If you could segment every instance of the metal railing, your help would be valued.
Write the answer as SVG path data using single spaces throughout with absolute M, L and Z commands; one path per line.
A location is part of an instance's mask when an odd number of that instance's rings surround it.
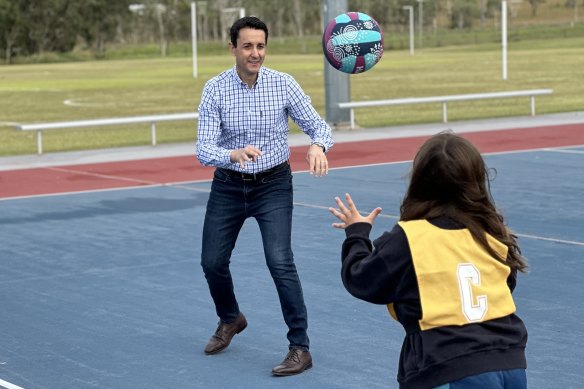
M 535 96 L 552 94 L 553 89 L 536 89 L 530 90 L 456 95 L 379 100 L 339 103 L 339 109 L 350 109 L 350 128 L 355 128 L 355 118 L 354 109 L 381 106 L 389 106 L 413 104 L 442 103 L 442 114 L 443 122 L 447 123 L 447 103 L 455 101 L 520 97 L 530 96 L 531 110 L 531 115 L 535 117 Z M 61 122 L 26 124 L 17 125 L 16 129 L 24 131 L 37 131 L 37 151 L 39 155 L 43 153 L 42 132 L 46 130 L 116 125 L 143 123 L 151 123 L 152 145 L 156 146 L 156 126 L 157 122 L 172 121 L 198 120 L 198 112 L 186 113 L 142 116 Z
M 62 122 L 27 124 L 22 124 L 15 127 L 19 130 L 26 131 L 37 131 L 37 152 L 39 155 L 43 153 L 42 132 L 46 130 L 89 127 L 129 124 L 144 123 L 151 123 L 151 133 L 152 145 L 156 146 L 156 125 L 158 122 L 173 121 L 198 120 L 198 112 L 186 113 L 172 114 L 114 118 L 76 121 Z
M 531 116 L 535 116 L 535 96 L 540 95 L 547 95 L 552 94 L 553 89 L 535 89 L 533 90 L 509 91 L 502 92 L 484 93 L 456 95 L 427 97 L 422 97 L 382 100 L 365 101 L 338 103 L 340 109 L 350 109 L 350 128 L 355 128 L 355 120 L 354 109 L 359 108 L 382 106 L 389 106 L 413 104 L 438 103 L 442 103 L 442 114 L 443 122 L 447 123 L 447 102 L 486 99 L 521 97 L 530 96 L 531 110 Z

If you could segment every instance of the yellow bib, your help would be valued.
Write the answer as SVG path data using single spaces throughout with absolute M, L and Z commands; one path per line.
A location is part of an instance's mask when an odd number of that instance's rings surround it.
M 452 230 L 441 229 L 424 220 L 398 222 L 405 232 L 408 240 L 418 284 L 422 310 L 422 317 L 419 323 L 422 330 L 451 325 L 463 325 L 485 321 L 503 317 L 515 312 L 516 308 L 510 291 L 506 281 L 510 273 L 510 268 L 494 258 L 475 241 L 468 229 Z M 506 258 L 507 247 L 487 234 L 487 239 L 492 248 Z M 392 305 L 387 307 L 395 319 Z

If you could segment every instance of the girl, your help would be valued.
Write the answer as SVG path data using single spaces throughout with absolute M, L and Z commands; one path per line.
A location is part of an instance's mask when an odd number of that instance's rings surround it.
M 526 388 L 526 366 L 525 351 L 527 332 L 522 320 L 515 313 L 515 305 L 511 294 L 515 287 L 517 271 L 525 272 L 528 266 L 521 254 L 514 235 L 506 228 L 502 215 L 497 211 L 490 193 L 488 171 L 478 150 L 467 140 L 450 132 L 443 132 L 432 137 L 421 146 L 414 159 L 409 186 L 400 208 L 400 220 L 390 232 L 386 232 L 372 243 L 369 236 L 374 221 L 381 211 L 378 207 L 365 217 L 360 215 L 349 194 L 345 195 L 346 205 L 336 196 L 337 209 L 329 209 L 340 221 L 332 226 L 345 230 L 346 238 L 342 247 L 342 279 L 345 287 L 353 296 L 375 304 L 386 304 L 389 312 L 405 329 L 397 378 L 401 388 L 479 389 L 484 388 Z

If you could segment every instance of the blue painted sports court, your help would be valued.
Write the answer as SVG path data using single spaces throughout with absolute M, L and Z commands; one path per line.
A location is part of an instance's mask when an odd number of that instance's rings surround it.
M 340 278 L 340 249 L 345 233 L 330 226 L 334 218 L 326 208 L 334 205 L 333 197 L 349 191 L 364 213 L 379 205 L 384 209 L 373 230 L 373 238 L 394 225 L 404 191 L 409 162 L 333 169 L 325 179 L 316 179 L 303 172 L 295 172 L 295 212 L 293 241 L 296 261 L 307 304 L 314 367 L 301 375 L 281 378 L 271 377 L 271 370 L 287 353 L 286 327 L 283 321 L 276 292 L 265 264 L 257 225 L 250 219 L 243 228 L 232 259 L 232 270 L 239 303 L 249 322 L 248 328 L 234 339 L 228 350 L 209 357 L 201 351 L 218 323 L 199 262 L 203 218 L 210 185 L 208 181 L 183 184 L 0 200 L 0 387 L 33 389 L 220 388 L 397 388 L 396 371 L 403 332 L 399 324 L 391 320 L 384 306 L 376 306 L 354 299 L 344 290 Z M 531 273 L 519 277 L 515 296 L 518 312 L 528 327 L 528 383 L 530 388 L 584 388 L 584 291 L 581 284 L 584 276 L 584 146 L 485 155 L 488 165 L 498 171 L 491 190 L 512 229 L 519 235 L 521 248 L 531 264 Z

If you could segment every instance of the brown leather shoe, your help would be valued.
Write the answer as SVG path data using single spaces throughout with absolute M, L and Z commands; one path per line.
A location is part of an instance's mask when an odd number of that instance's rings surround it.
M 230 323 L 225 323 L 220 320 L 216 331 L 209 341 L 204 350 L 205 353 L 211 355 L 219 352 L 228 347 L 234 335 L 243 331 L 247 326 L 247 322 L 245 317 L 241 312 L 234 322 Z
M 312 367 L 312 359 L 311 355 L 309 351 L 305 351 L 298 349 L 294 348 L 289 351 L 287 355 L 281 364 L 273 368 L 272 371 L 273 375 L 280 376 L 288 376 L 298 374 Z

